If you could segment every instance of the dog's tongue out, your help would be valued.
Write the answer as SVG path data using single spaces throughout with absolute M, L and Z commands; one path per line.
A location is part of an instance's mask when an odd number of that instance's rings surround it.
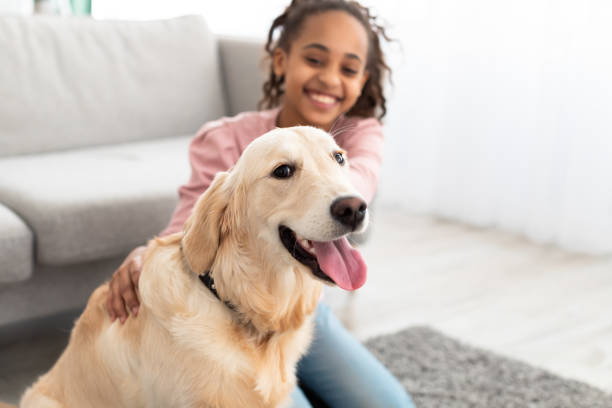
M 347 290 L 355 290 L 361 287 L 365 283 L 367 268 L 365 263 L 361 255 L 356 249 L 352 248 L 345 237 L 329 242 L 312 242 L 321 270 L 335 282 L 341 288 Z

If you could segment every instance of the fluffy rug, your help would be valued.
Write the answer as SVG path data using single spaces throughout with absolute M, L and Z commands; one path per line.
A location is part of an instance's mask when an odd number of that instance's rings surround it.
M 365 344 L 399 379 L 412 396 L 417 408 L 545 408 L 612 408 L 612 396 L 585 384 L 559 377 L 541 369 L 461 343 L 427 327 L 413 327 L 394 334 L 373 338 Z

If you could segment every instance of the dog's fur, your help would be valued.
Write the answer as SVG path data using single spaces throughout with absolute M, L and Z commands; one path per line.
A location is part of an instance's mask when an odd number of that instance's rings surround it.
M 298 262 L 280 242 L 278 230 L 280 224 L 290 227 L 298 236 L 323 241 L 336 239 L 349 231 L 330 216 L 330 205 L 337 197 L 358 195 L 347 179 L 348 166 L 340 166 L 333 155 L 340 150 L 329 134 L 313 128 L 298 127 L 272 131 L 251 143 L 231 172 L 218 173 L 210 187 L 198 201 L 182 233 L 155 239 L 148 244 L 139 283 L 141 306 L 138 317 L 129 319 L 123 326 L 110 320 L 104 304 L 109 290 L 107 283 L 95 290 L 72 332 L 68 346 L 51 370 L 26 391 L 21 402 L 21 407 L 276 407 L 288 402 L 290 392 L 296 384 L 295 369 L 297 361 L 305 352 L 311 340 L 313 317 L 323 286 L 309 268 Z M 234 311 L 213 295 L 200 281 L 197 275 L 209 270 L 212 274 L 220 297 L 236 307 Z M 295 174 L 289 179 L 274 178 L 273 170 L 283 163 L 295 166 Z

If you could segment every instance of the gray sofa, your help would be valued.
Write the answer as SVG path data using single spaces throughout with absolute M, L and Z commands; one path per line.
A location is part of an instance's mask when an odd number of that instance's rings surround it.
M 40 325 L 49 317 L 82 308 L 91 290 L 107 279 L 131 249 L 145 242 L 166 226 L 176 202 L 178 186 L 187 180 L 190 172 L 187 155 L 188 143 L 199 127 L 207 121 L 242 111 L 255 109 L 264 75 L 260 65 L 263 49 L 261 42 L 226 38 L 214 38 L 201 17 L 190 16 L 161 21 L 139 22 L 97 21 L 85 18 L 17 17 L 0 16 L 0 272 L 0 335 L 9 333 L 11 328 Z

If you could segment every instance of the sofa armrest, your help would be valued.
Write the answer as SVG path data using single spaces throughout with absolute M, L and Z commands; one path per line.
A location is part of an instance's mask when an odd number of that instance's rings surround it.
M 7 207 L 0 203 L 0 231 L 3 231 L 0 235 L 0 284 L 10 282 L 16 282 L 28 279 L 32 275 L 34 254 L 33 249 L 33 241 L 34 237 L 27 225 L 21 218 Z
M 263 59 L 264 55 L 264 43 L 256 39 L 224 37 L 220 37 L 218 44 L 221 69 L 226 95 L 228 115 L 234 115 L 246 111 L 257 110 L 257 105 L 263 94 L 262 88 L 266 77 L 268 68 Z

